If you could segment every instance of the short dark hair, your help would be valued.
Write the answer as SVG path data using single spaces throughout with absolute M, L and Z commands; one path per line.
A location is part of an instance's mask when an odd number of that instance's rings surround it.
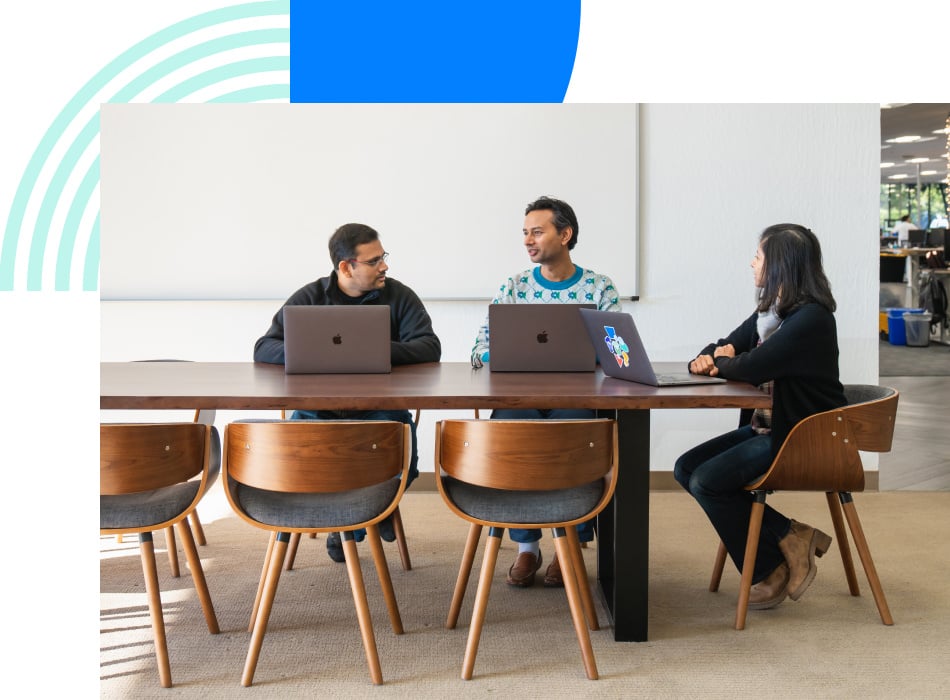
M 909 222 L 910 218 L 910 215 L 908 214 L 904 214 L 900 219 L 900 221 Z
M 329 241 L 329 252 L 334 269 L 338 269 L 340 261 L 355 259 L 357 246 L 379 240 L 378 232 L 369 226 L 357 223 L 348 223 L 341 226 L 334 232 Z
M 765 229 L 759 237 L 764 257 L 764 281 L 758 311 L 766 311 L 775 303 L 778 317 L 784 318 L 793 310 L 807 303 L 818 303 L 831 312 L 836 311 L 836 303 L 831 292 L 831 287 L 823 269 L 822 256 L 819 240 L 809 228 L 795 224 L 776 224 Z
M 568 243 L 568 249 L 572 250 L 576 245 L 579 233 L 579 225 L 575 214 L 571 206 L 564 201 L 546 196 L 542 196 L 533 202 L 529 203 L 525 210 L 525 215 L 533 211 L 542 210 L 552 211 L 554 224 L 559 234 L 566 228 L 570 226 L 573 235 Z

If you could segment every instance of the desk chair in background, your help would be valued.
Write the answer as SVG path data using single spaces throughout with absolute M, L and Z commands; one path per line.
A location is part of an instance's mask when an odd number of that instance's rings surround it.
M 575 526 L 598 514 L 612 498 L 616 483 L 618 434 L 615 421 L 604 419 L 580 420 L 443 420 L 436 424 L 436 479 L 439 491 L 451 511 L 471 523 L 446 624 L 449 629 L 455 628 L 483 526 L 489 527 L 461 676 L 471 680 L 495 567 L 505 528 L 552 528 L 557 555 L 561 564 L 565 589 L 587 677 L 594 681 L 598 676 L 588 629 L 600 629 Z
M 867 385 L 844 385 L 847 406 L 813 415 L 801 421 L 792 429 L 767 472 L 745 488 L 754 496 L 740 585 L 735 624 L 737 630 L 744 630 L 755 562 L 767 495 L 775 491 L 825 491 L 851 596 L 859 596 L 860 592 L 842 515 L 843 510 L 883 624 L 893 625 L 892 619 L 851 494 L 864 490 L 864 473 L 859 451 L 889 452 L 891 448 L 899 394 L 892 388 Z M 721 541 L 708 590 L 717 592 L 728 552 Z
M 213 427 L 192 423 L 165 423 L 161 424 L 100 424 L 100 533 L 107 534 L 138 533 L 149 610 L 151 616 L 160 681 L 163 687 L 171 687 L 172 683 L 152 535 L 155 530 L 177 527 L 209 630 L 214 635 L 220 631 L 188 519 L 218 474 L 221 456 L 218 435 Z
M 247 420 L 230 423 L 225 429 L 223 474 L 228 499 L 235 513 L 251 525 L 272 532 L 250 621 L 252 636 L 241 682 L 245 687 L 252 684 L 291 534 L 341 532 L 345 560 L 372 682 L 380 685 L 383 680 L 365 588 L 353 530 L 365 528 L 394 633 L 404 632 L 377 524 L 396 510 L 404 491 L 410 463 L 411 448 L 409 426 L 395 421 L 321 421 Z

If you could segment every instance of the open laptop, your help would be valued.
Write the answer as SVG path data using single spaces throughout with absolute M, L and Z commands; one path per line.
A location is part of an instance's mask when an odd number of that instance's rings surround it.
M 526 304 L 491 304 L 488 309 L 490 348 L 489 370 L 507 372 L 562 372 L 593 371 L 596 366 L 596 355 L 587 335 L 578 310 L 582 308 L 595 309 L 593 304 L 530 303 Z
M 391 371 L 390 310 L 388 305 L 332 306 L 291 305 L 283 308 L 284 327 L 285 371 L 289 374 L 350 373 L 356 374 L 387 373 Z
M 638 383 L 659 387 L 726 382 L 724 378 L 692 374 L 688 372 L 657 375 L 649 359 L 632 317 L 629 313 L 594 311 L 583 309 L 579 312 L 585 324 L 588 335 L 596 350 L 599 361 L 606 375 Z

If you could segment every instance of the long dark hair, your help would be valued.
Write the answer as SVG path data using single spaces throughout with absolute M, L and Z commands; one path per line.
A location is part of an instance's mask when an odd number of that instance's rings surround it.
M 814 233 L 806 227 L 794 224 L 776 224 L 765 229 L 759 237 L 764 259 L 764 281 L 758 307 L 758 311 L 766 311 L 775 304 L 778 317 L 784 318 L 793 310 L 807 303 L 819 303 L 831 312 L 836 311 L 836 303 L 831 292 L 831 287 L 823 269 L 820 244 Z

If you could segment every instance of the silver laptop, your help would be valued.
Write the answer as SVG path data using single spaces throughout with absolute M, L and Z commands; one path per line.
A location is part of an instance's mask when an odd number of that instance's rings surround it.
M 388 305 L 337 306 L 291 305 L 283 308 L 284 327 L 285 371 L 289 374 L 350 373 L 356 374 L 389 373 L 391 369 L 390 309 Z
M 582 308 L 595 309 L 593 304 L 528 303 L 524 304 L 492 304 L 488 307 L 490 351 L 490 371 L 513 372 L 564 372 L 593 371 L 596 366 L 596 355 L 587 335 L 578 310 Z
M 632 317 L 629 313 L 582 310 L 580 313 L 585 324 L 588 335 L 596 350 L 599 361 L 606 375 L 638 383 L 659 387 L 726 382 L 723 378 L 692 374 L 688 372 L 657 375 L 649 359 Z

